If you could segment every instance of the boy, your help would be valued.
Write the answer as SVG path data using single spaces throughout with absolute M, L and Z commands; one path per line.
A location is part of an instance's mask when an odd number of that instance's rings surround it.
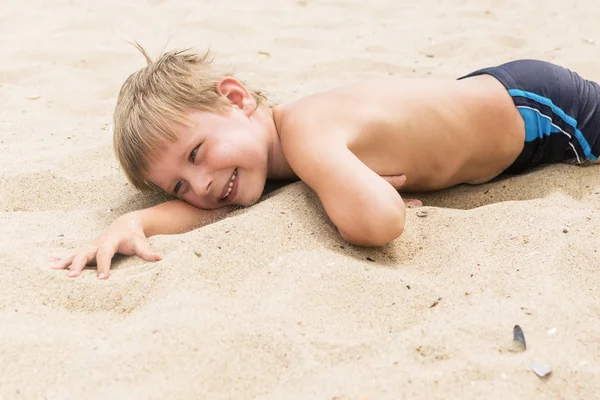
M 600 86 L 558 66 L 539 61 L 523 60 L 477 71 L 458 80 L 406 79 L 391 77 L 341 87 L 276 106 L 268 106 L 262 93 L 252 90 L 232 76 L 214 71 L 207 59 L 186 51 L 165 53 L 154 63 L 140 47 L 149 65 L 131 75 L 121 88 L 114 116 L 114 146 L 117 157 L 129 180 L 140 190 L 159 188 L 180 198 L 120 217 L 92 244 L 76 250 L 53 265 L 56 269 L 69 268 L 71 278 L 79 275 L 86 264 L 97 261 L 99 279 L 108 279 L 111 260 L 115 253 L 136 254 L 149 261 L 159 260 L 146 239 L 152 235 L 181 233 L 206 224 L 225 215 L 235 205 L 249 206 L 259 200 L 267 179 L 301 179 L 317 193 L 327 213 L 345 240 L 360 246 L 380 246 L 400 236 L 404 228 L 405 205 L 396 188 L 414 191 L 438 190 L 462 183 L 483 183 L 503 173 L 517 173 L 540 164 L 556 162 L 596 162 L 600 149 Z

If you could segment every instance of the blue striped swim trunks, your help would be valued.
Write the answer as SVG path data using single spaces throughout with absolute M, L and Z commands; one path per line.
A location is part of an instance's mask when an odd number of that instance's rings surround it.
M 491 75 L 503 84 L 511 96 L 525 123 L 525 144 L 522 152 L 505 173 L 518 173 L 536 166 L 549 163 L 565 162 L 581 164 L 588 162 L 595 162 L 600 154 L 600 84 L 587 80 L 572 71 L 548 62 L 533 60 L 517 60 L 495 67 L 481 69 L 459 79 L 485 74 Z

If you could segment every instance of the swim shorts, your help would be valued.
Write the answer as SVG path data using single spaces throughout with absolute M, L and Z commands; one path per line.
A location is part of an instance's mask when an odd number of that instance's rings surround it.
M 515 161 L 504 173 L 514 174 L 539 165 L 550 163 L 565 162 L 581 164 L 595 162 L 600 154 L 600 86 L 595 82 L 587 80 L 567 69 L 551 63 L 534 60 L 517 60 L 493 67 L 478 70 L 459 79 L 485 74 L 491 75 L 503 84 L 511 96 L 525 123 L 525 144 L 521 153 Z

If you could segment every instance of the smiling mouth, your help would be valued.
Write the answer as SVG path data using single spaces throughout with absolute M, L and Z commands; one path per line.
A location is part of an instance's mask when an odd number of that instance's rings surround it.
M 233 190 L 234 185 L 237 175 L 237 168 L 236 168 L 233 173 L 228 183 L 228 184 L 224 189 L 224 193 L 220 198 L 221 201 L 227 200 L 231 194 Z

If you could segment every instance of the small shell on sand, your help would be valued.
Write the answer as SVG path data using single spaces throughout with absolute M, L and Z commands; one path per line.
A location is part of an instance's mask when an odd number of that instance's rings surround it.
M 538 377 L 543 378 L 547 376 L 552 372 L 552 368 L 548 365 L 541 363 L 534 363 L 530 366 L 532 370 Z

